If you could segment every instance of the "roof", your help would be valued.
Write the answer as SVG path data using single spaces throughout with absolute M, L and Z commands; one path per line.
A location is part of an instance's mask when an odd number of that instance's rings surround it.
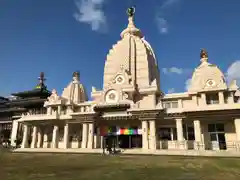
M 10 102 L 9 103 L 10 106 L 25 106 L 34 105 L 38 106 L 39 105 L 43 105 L 46 100 L 46 98 L 43 98 L 37 97 L 35 98 L 31 98 L 21 99 L 13 100 Z
M 51 94 L 51 92 L 45 89 L 41 89 L 43 88 L 39 89 L 35 89 L 28 91 L 19 92 L 15 93 L 12 93 L 13 96 L 21 97 L 22 98 L 37 97 L 46 97 L 46 98 L 50 96 Z
M 4 102 L 4 103 L 8 101 L 9 101 L 9 99 L 4 97 L 0 96 L 0 103 Z

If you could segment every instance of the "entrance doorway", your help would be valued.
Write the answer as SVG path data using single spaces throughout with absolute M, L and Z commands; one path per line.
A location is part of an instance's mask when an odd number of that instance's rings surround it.
M 208 130 L 210 135 L 211 147 L 212 150 L 226 150 L 226 142 L 224 128 L 224 124 L 209 124 L 208 126 Z
M 118 135 L 117 137 L 118 147 L 121 148 L 125 149 L 132 148 L 141 148 L 142 146 L 142 136 L 140 135 Z

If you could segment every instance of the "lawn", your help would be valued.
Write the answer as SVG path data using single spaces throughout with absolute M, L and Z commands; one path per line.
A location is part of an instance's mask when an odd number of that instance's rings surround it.
M 117 156 L 87 155 L 81 154 L 36 154 L 30 153 L 21 154 L 1 153 L 0 158 L 0 179 L 3 180 L 111 180 L 169 180 L 240 180 L 240 159 L 234 158 L 217 158 L 197 157 L 163 156 L 129 156 L 131 155 Z

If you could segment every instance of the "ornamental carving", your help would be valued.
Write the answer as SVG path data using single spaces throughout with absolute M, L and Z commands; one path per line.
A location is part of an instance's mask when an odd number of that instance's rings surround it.
M 52 103 L 56 102 L 60 100 L 60 97 L 58 95 L 56 90 L 54 89 L 53 88 L 52 93 L 50 97 L 48 97 L 48 101 Z

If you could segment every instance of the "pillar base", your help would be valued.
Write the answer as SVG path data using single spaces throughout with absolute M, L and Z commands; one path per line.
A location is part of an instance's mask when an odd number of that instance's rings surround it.
M 51 143 L 48 142 L 43 142 L 43 148 L 49 148 L 51 146 L 49 144 Z
M 194 149 L 197 150 L 205 150 L 205 144 L 201 142 L 198 142 L 194 141 Z
M 178 149 L 183 150 L 187 150 L 188 149 L 188 145 L 187 141 L 180 141 L 176 142 L 178 143 Z
M 21 148 L 29 148 L 29 145 L 27 144 L 23 144 L 22 143 Z

